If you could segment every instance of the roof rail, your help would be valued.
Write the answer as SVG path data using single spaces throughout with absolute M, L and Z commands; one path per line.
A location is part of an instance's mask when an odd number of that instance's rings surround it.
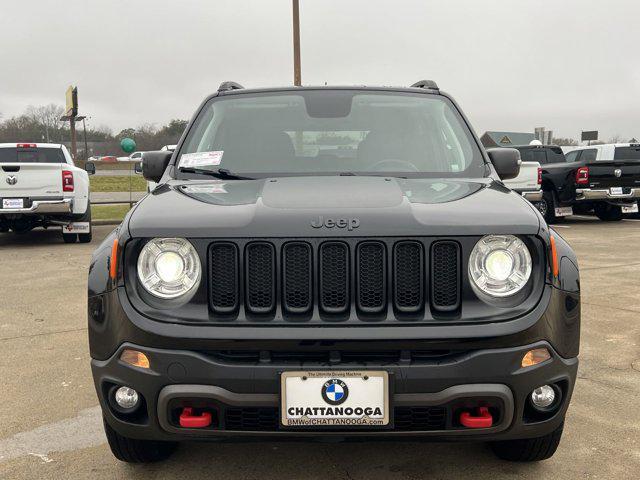
M 225 91 L 229 91 L 233 90 L 244 89 L 244 87 L 238 83 L 231 81 L 224 81 L 226 82 L 222 82 L 218 88 L 218 92 Z
M 421 80 L 410 86 L 413 88 L 422 88 L 426 89 L 439 90 L 439 88 L 435 81 L 431 80 Z

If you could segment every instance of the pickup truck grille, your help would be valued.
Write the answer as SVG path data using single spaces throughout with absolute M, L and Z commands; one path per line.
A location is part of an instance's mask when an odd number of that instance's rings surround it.
M 282 240 L 278 239 L 260 240 L 217 241 L 210 244 L 208 251 L 208 288 L 210 309 L 214 315 L 230 317 L 243 316 L 254 321 L 279 320 L 304 322 L 313 318 L 322 322 L 337 322 L 351 319 L 373 322 L 395 317 L 410 320 L 420 319 L 429 308 L 433 314 L 457 311 L 460 307 L 461 271 L 462 267 L 460 245 L 453 240 L 395 239 L 349 239 Z

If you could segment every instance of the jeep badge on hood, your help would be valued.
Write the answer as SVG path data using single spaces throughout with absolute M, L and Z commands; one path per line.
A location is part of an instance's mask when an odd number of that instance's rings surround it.
M 319 216 L 317 220 L 311 222 L 311 226 L 314 228 L 345 228 L 349 231 L 352 231 L 360 226 L 360 222 L 358 218 L 340 218 L 336 219 L 328 218 L 325 219 L 323 216 Z

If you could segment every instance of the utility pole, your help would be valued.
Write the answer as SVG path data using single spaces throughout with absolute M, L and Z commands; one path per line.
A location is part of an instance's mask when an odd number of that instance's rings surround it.
M 294 62 L 294 86 L 301 86 L 301 71 L 300 48 L 300 36 L 299 13 L 299 0 L 293 0 L 293 40 Z
M 72 150 L 71 154 L 73 159 L 76 160 L 77 158 L 77 146 L 76 135 L 75 120 L 75 116 L 71 116 L 69 121 L 70 121 L 71 146 L 71 150 Z

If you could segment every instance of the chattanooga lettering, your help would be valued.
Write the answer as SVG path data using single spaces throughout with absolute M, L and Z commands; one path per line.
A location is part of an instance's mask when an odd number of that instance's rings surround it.
M 290 417 L 299 416 L 313 417 L 332 416 L 350 416 L 354 415 L 359 416 L 375 417 L 383 415 L 381 408 L 377 407 L 289 407 L 288 414 Z

